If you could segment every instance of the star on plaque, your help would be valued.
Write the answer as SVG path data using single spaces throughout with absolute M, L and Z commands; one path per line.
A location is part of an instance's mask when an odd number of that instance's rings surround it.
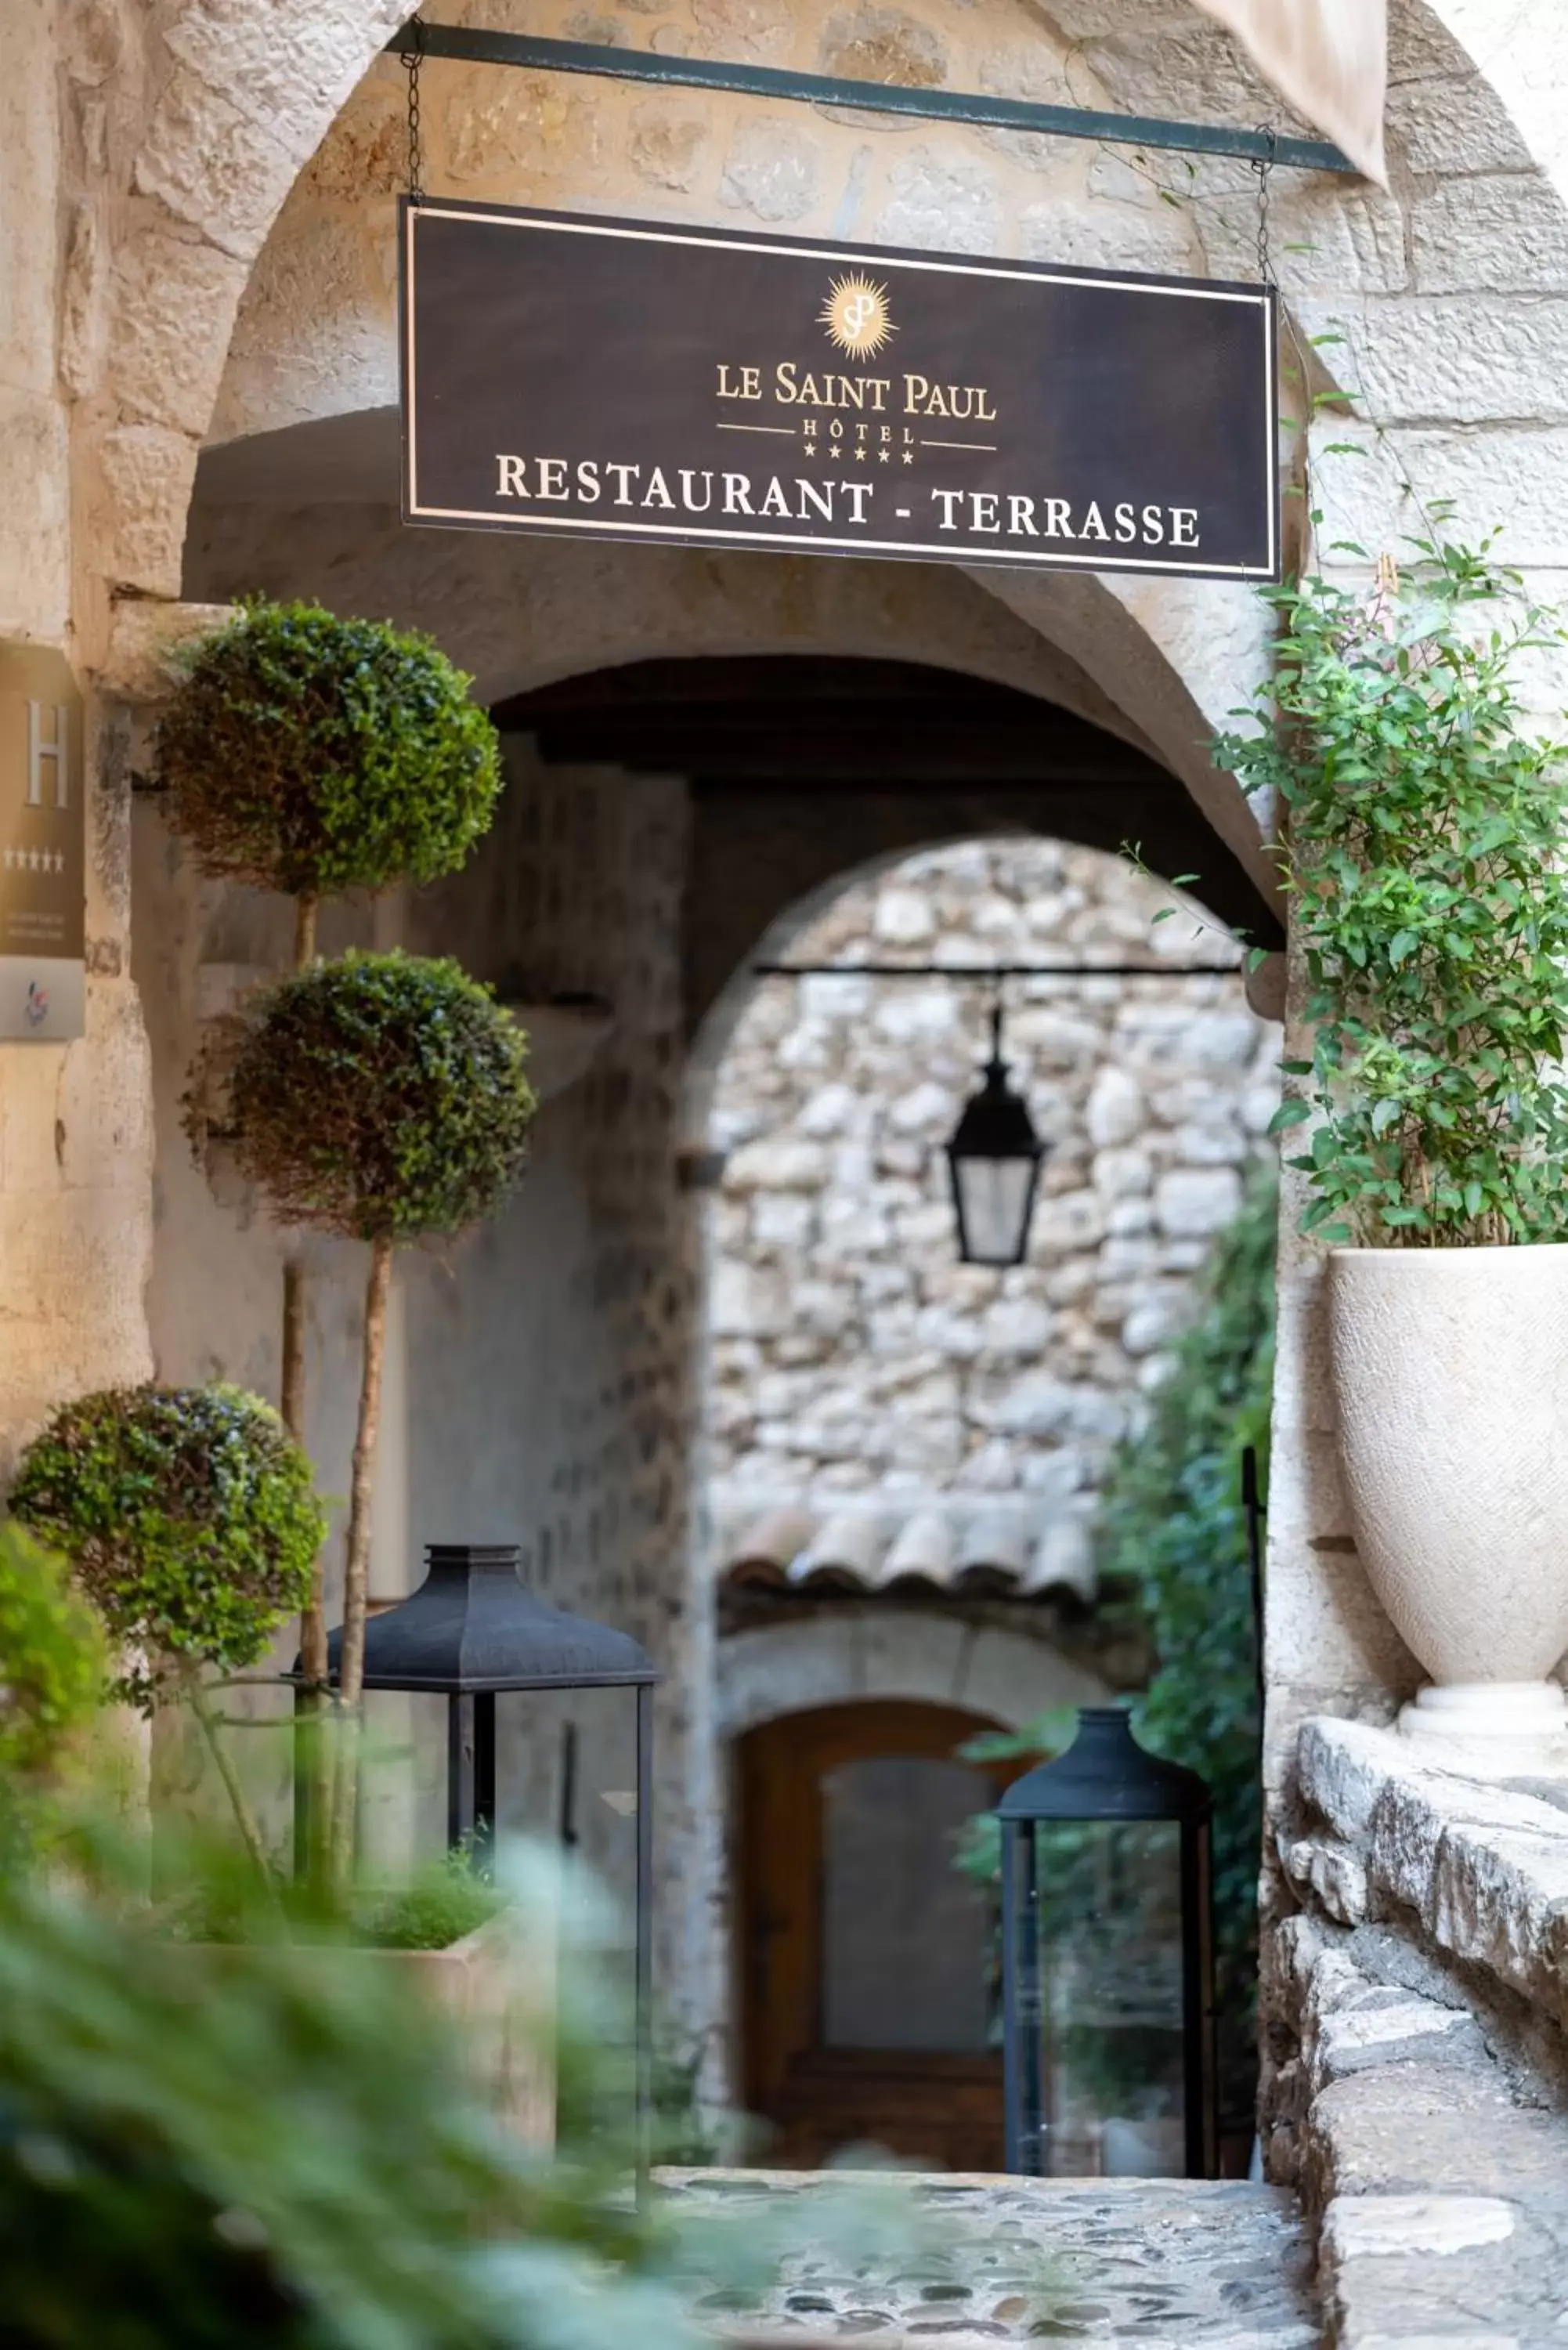
M 808 457 L 814 459 L 819 454 L 817 442 L 808 440 L 805 443 L 805 452 Z
M 842 452 L 841 448 L 837 445 L 832 445 L 829 451 L 830 459 L 836 462 L 841 458 Z
M 884 464 L 890 463 L 890 451 L 883 449 L 877 452 L 878 462 Z
M 913 464 L 912 452 L 905 451 L 902 454 L 901 462 L 906 465 Z

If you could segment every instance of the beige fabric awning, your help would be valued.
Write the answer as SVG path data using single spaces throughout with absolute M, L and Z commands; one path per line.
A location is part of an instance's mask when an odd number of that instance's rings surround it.
M 1386 0 L 1196 0 L 1196 5 L 1224 26 L 1243 44 L 1264 76 L 1298 113 L 1330 138 L 1366 176 L 1386 186 L 1384 142 L 1387 38 Z

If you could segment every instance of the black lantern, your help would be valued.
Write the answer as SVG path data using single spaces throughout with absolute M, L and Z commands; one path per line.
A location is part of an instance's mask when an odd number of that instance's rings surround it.
M 1040 1168 L 1046 1154 L 1022 1097 L 1013 1090 L 1002 1053 L 1002 1008 L 999 1003 L 992 1011 L 992 1050 L 981 1090 L 967 1103 L 947 1149 L 959 1233 L 961 1259 L 965 1263 L 994 1266 L 1014 1265 L 1024 1262 Z
M 1218 2167 L 1210 1875 L 1210 1794 L 1197 1773 L 1150 1755 L 1135 1742 L 1127 1712 L 1114 1708 L 1084 1710 L 1072 1747 L 1016 1782 L 1001 1800 L 1006 2167 L 1010 2172 L 1038 2176 L 1134 2175 L 1213 2177 Z
M 526 1589 L 519 1578 L 516 1545 L 434 1544 L 426 1547 L 427 1578 L 406 1601 L 371 1617 L 366 1627 L 364 1688 L 444 1694 L 448 1702 L 448 1840 L 453 1848 L 469 1844 L 482 1867 L 493 1845 L 496 1813 L 496 1698 L 503 1693 L 625 1689 L 635 1693 L 635 2036 L 639 2116 L 645 2126 L 650 2098 L 652 1691 L 660 1676 L 643 1648 L 622 1632 L 549 1606 Z M 336 1630 L 329 1640 L 329 1672 L 337 1679 L 342 1633 Z

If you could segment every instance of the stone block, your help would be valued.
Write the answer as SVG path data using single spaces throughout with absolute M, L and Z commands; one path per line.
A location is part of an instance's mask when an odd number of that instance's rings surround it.
M 1003 222 L 1000 192 L 994 174 L 979 165 L 950 161 L 935 149 L 922 146 L 898 159 L 888 174 L 888 195 L 877 225 L 877 234 L 888 243 L 921 249 L 977 254 L 994 254 L 1000 247 Z
M 821 186 L 822 144 L 793 118 L 746 118 L 738 125 L 724 160 L 718 191 L 722 203 L 769 224 L 803 219 L 816 204 Z
M 1524 299 L 1506 294 L 1483 291 L 1367 299 L 1353 306 L 1325 296 L 1299 305 L 1303 332 L 1310 336 L 1338 332 L 1344 343 L 1323 350 L 1328 368 L 1385 426 L 1435 416 L 1459 426 L 1511 421 L 1526 415 L 1538 422 L 1562 421 L 1568 413 L 1568 298 L 1547 293 Z
M 747 1144 L 732 1155 L 726 1169 L 726 1185 L 732 1192 L 779 1191 L 811 1191 L 821 1188 L 828 1170 L 826 1153 L 818 1143 L 786 1138 L 767 1138 Z
M 1093 1162 L 1093 1188 L 1108 1202 L 1148 1194 L 1153 1183 L 1153 1165 L 1145 1150 L 1129 1148 L 1098 1149 Z
M 0 634 L 10 639 L 35 639 L 49 644 L 64 642 L 69 611 L 69 486 L 67 413 L 63 405 L 43 395 L 0 389 Z
M 779 55 L 789 47 L 793 32 L 791 14 L 785 0 L 691 0 L 691 19 L 703 38 L 703 53 L 714 56 L 766 58 Z
M 100 444 L 100 463 L 108 509 L 99 552 L 100 567 L 115 586 L 154 597 L 179 597 L 186 519 L 197 456 L 197 442 L 178 432 L 152 425 L 128 425 L 106 433 Z
M 1025 207 L 1019 219 L 1019 251 L 1023 258 L 1040 263 L 1092 268 L 1134 270 L 1154 274 L 1195 274 L 1203 258 L 1191 213 L 1186 206 L 1139 213 L 1121 204 L 1084 208 L 1055 202 Z M 1041 141 L 1042 155 L 1049 154 L 1060 143 Z
M 1233 1219 L 1241 1205 L 1241 1181 L 1233 1167 L 1207 1170 L 1177 1170 L 1159 1178 L 1155 1193 L 1156 1217 L 1161 1230 L 1174 1238 L 1201 1238 L 1220 1233 Z
M 169 49 L 213 88 L 227 94 L 237 109 L 274 136 L 284 136 L 296 162 L 303 161 L 368 68 L 390 78 L 397 70 L 378 58 L 382 45 L 403 19 L 400 0 L 313 0 L 308 9 L 290 15 L 285 34 L 266 12 L 258 12 L 244 0 L 195 0 L 177 12 L 164 36 Z
M 1523 173 L 1451 179 L 1430 190 L 1414 204 L 1411 222 L 1411 252 L 1416 283 L 1423 293 L 1438 295 L 1472 290 L 1517 293 L 1568 291 L 1568 208 L 1542 174 Z
M 1141 1091 L 1130 1076 L 1112 1063 L 1097 1070 L 1088 1098 L 1085 1123 L 1089 1139 L 1096 1149 L 1114 1149 L 1132 1142 L 1141 1129 L 1147 1114 Z
M 520 172 L 535 182 L 594 182 L 602 176 L 606 161 L 604 102 L 575 86 L 569 78 L 480 67 L 467 69 L 442 86 L 446 99 L 442 115 L 446 172 L 454 181 L 466 185 Z
M 145 230 L 121 252 L 115 273 L 115 313 L 111 347 L 111 386 L 131 418 L 200 437 L 208 426 L 246 272 L 245 264 L 210 243 Z
M 707 109 L 699 103 L 663 99 L 646 100 L 632 109 L 627 158 L 638 177 L 652 185 L 680 193 L 694 188 L 704 164 L 711 130 Z
M 164 86 L 135 165 L 134 183 L 138 192 L 160 197 L 177 218 L 190 223 L 223 250 L 247 263 L 258 250 L 304 157 L 280 142 L 274 130 L 247 117 L 231 99 L 189 69 L 181 67 Z
M 872 5 L 863 0 L 863 5 L 831 16 L 823 28 L 818 48 L 818 70 L 835 78 L 917 88 L 936 88 L 945 80 L 947 68 L 947 45 L 930 24 L 895 7 Z
M 1410 172 L 1453 179 L 1494 172 L 1525 172 L 1532 169 L 1532 160 L 1518 125 L 1490 81 L 1477 75 L 1463 81 L 1445 78 L 1392 84 L 1386 121 L 1393 146 Z

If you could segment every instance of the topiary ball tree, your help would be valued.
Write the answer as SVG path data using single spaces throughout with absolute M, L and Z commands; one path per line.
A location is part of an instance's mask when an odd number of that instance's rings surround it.
M 339 618 L 315 604 L 248 598 L 221 629 L 196 640 L 182 654 L 183 677 L 156 727 L 152 778 L 164 789 L 170 819 L 213 876 L 287 892 L 296 899 L 296 970 L 314 960 L 318 904 L 322 897 L 410 879 L 424 882 L 456 870 L 490 823 L 502 782 L 498 735 L 486 712 L 469 700 L 470 680 L 428 638 L 372 620 Z M 306 1274 L 296 1253 L 284 1265 L 280 1404 L 286 1427 L 304 1436 Z M 327 1632 L 317 1585 L 301 1621 L 306 1711 L 326 1674 Z
M 253 1858 L 265 1870 L 265 1850 L 220 1742 L 199 1679 L 203 1668 L 235 1673 L 258 1661 L 281 1624 L 304 1605 L 326 1523 L 306 1456 L 268 1404 L 231 1387 L 169 1388 L 151 1386 L 91 1393 L 59 1409 L 24 1455 L 10 1503 L 13 1516 L 70 1562 L 78 1583 L 124 1654 L 111 1693 L 151 1711 L 173 1695 L 189 1701 L 209 1741 Z
M 471 681 L 428 638 L 377 621 L 339 618 L 311 603 L 274 604 L 260 598 L 244 601 L 233 620 L 187 650 L 182 679 L 157 723 L 152 770 L 174 827 L 192 843 L 207 873 L 292 894 L 301 905 L 301 964 L 313 952 L 315 910 L 321 897 L 405 880 L 428 881 L 457 869 L 490 823 L 502 782 L 498 735 L 486 712 L 468 699 Z
M 495 1211 L 522 1174 L 535 1101 L 525 1074 L 526 1040 L 491 993 L 452 962 L 391 953 L 355 953 L 296 974 L 263 997 L 231 1076 L 227 1121 L 239 1170 L 266 1191 L 280 1221 L 366 1242 L 371 1249 L 364 1318 L 361 1391 L 351 1478 L 338 1698 L 351 1734 L 340 1742 L 330 1799 L 330 1870 L 346 1878 L 352 1856 L 358 1777 L 352 1731 L 362 1694 L 373 1465 L 379 1422 L 387 1303 L 393 1252 L 397 1245 L 459 1233 Z M 327 1787 L 319 1775 L 311 1833 L 324 1838 Z

